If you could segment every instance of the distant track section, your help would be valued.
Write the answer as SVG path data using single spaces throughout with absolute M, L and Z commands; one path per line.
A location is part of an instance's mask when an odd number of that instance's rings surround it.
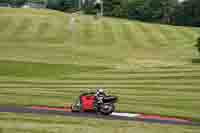
M 180 125 L 185 125 L 200 126 L 200 123 L 196 123 L 189 120 L 176 118 L 164 117 L 152 115 L 135 114 L 131 113 L 119 113 L 115 112 L 108 116 L 101 115 L 93 113 L 85 113 L 71 112 L 69 109 L 52 107 L 43 106 L 21 107 L 16 107 L 4 106 L 0 106 L 0 112 L 4 112 L 23 113 L 34 113 L 44 115 L 60 115 L 65 116 L 80 117 L 84 117 L 95 118 L 113 120 L 122 120 L 135 121 L 139 121 L 151 123 L 169 124 Z

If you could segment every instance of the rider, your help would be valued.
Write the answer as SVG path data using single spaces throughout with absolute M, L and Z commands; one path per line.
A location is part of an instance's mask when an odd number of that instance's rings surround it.
M 97 99 L 97 103 L 99 104 L 103 103 L 103 97 L 105 97 L 107 95 L 103 92 L 105 91 L 101 88 L 97 88 L 96 93 L 95 95 Z

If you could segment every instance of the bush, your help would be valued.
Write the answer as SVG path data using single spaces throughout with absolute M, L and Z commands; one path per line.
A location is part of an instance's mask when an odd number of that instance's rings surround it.
M 199 54 L 200 52 L 200 36 L 197 40 L 197 42 L 195 46 L 196 47 L 197 47 Z
M 10 0 L 0 0 L 0 3 L 9 3 Z

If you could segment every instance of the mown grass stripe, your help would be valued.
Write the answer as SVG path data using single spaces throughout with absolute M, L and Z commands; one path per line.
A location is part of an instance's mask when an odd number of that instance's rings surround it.
M 131 28 L 129 24 L 124 24 L 120 27 L 123 27 L 121 28 L 123 36 L 123 37 L 127 44 L 133 46 L 133 47 L 137 47 L 137 45 L 135 44 L 133 44 L 133 42 L 137 42 L 138 44 L 137 40 L 133 40 L 134 38 L 132 34 L 130 33 L 132 33 Z
M 157 69 L 153 70 L 131 70 L 127 71 L 113 70 L 105 70 L 101 72 L 97 72 L 99 73 L 112 74 L 147 74 L 152 73 L 156 74 L 159 73 L 157 74 L 168 73 L 189 73 L 193 72 L 200 73 L 200 70 L 198 69 L 184 69 L 178 68 L 180 69 L 167 70 L 169 69 L 163 70 L 155 70 Z
M 85 83 L 81 82 L 82 83 L 77 82 L 69 83 L 56 83 L 48 84 L 50 83 L 46 84 L 40 83 L 35 84 L 29 83 L 24 84 L 22 83 L 16 83 L 18 84 L 14 83 L 9 84 L 7 83 L 2 83 L 1 82 L 0 87 L 5 86 L 9 86 L 13 85 L 20 86 L 28 86 L 26 85 L 33 86 L 51 86 L 49 85 L 56 86 L 60 86 L 77 85 L 84 85 L 82 86 L 89 85 L 116 85 L 114 86 L 121 85 L 119 86 L 126 85 L 130 85 L 128 86 L 137 85 L 177 85 L 194 86 L 199 86 L 200 84 L 200 82 L 183 82 L 185 81 L 179 82 L 175 82 L 175 81 L 173 82 L 127 82 L 129 83 L 125 82 L 126 83 L 120 82 L 107 83 L 105 82 L 95 82 L 93 83 L 89 82 Z
M 103 39 L 105 40 L 107 44 L 106 45 L 112 44 L 115 43 L 115 39 L 114 35 L 112 31 L 113 28 L 116 28 L 114 27 L 113 26 L 112 23 L 106 22 L 107 21 L 102 21 L 102 25 Z
M 200 75 L 200 72 L 199 71 L 183 72 L 185 71 L 181 72 L 182 71 L 178 72 L 132 72 L 122 73 L 124 72 L 119 73 L 115 72 L 113 73 L 99 72 L 97 71 L 93 73 L 87 73 L 87 70 L 86 72 L 82 71 L 81 75 L 80 73 L 79 75 L 83 76 L 87 76 L 100 77 L 98 76 L 105 77 L 111 77 L 118 76 L 120 79 L 120 77 L 122 78 L 127 76 L 130 77 L 141 77 L 147 75 L 146 77 L 150 77 L 153 76 L 151 77 L 161 76 L 159 77 L 168 76 L 189 76 L 193 75 L 196 76 Z M 78 75 L 78 74 L 72 74 L 74 75 Z
M 166 80 L 156 80 L 149 79 L 145 80 L 115 80 L 117 81 L 113 80 L 73 80 L 57 81 L 27 81 L 18 81 L 12 80 L 4 81 L 0 80 L 0 85 L 7 84 L 19 84 L 40 85 L 58 85 L 77 84 L 94 84 L 98 83 L 111 84 L 130 84 L 137 83 L 135 84 L 144 83 L 152 83 L 171 84 L 176 84 L 183 83 L 183 82 L 187 84 L 194 83 L 199 83 L 199 81 L 198 79 L 184 80 L 185 79 L 177 80 L 170 79 Z
M 169 87 L 171 88 L 167 87 L 111 87 L 107 88 L 104 88 L 110 92 L 115 92 L 115 91 L 119 92 L 120 90 L 120 93 L 126 92 L 130 93 L 128 92 L 133 92 L 137 91 L 141 92 L 146 91 L 144 92 L 148 91 L 152 91 L 157 92 L 155 91 L 162 92 L 162 90 L 164 90 L 174 92 L 183 92 L 188 93 L 193 92 L 197 93 L 200 92 L 199 88 L 187 87 Z M 62 91 L 66 92 L 70 91 L 68 92 L 75 91 L 88 91 L 88 89 L 94 91 L 95 91 L 96 88 L 86 87 L 66 87 L 68 86 L 64 87 L 24 87 L 26 86 L 20 87 L 9 87 L 5 86 L 7 87 L 0 87 L 1 90 L 5 89 L 14 90 L 18 89 L 19 90 L 30 89 L 39 90 L 43 90 L 43 89 L 51 91 Z
M 0 39 L 4 41 L 4 40 L 7 41 L 6 39 L 11 38 L 9 39 L 13 39 L 11 37 L 13 32 L 15 31 L 16 27 L 20 25 L 20 22 L 17 22 L 20 20 L 14 21 L 16 20 L 12 17 L 11 16 L 8 20 L 10 21 L 7 21 L 7 25 L 8 23 L 7 28 L 5 25 L 1 25 L 1 27 L 6 27 L 6 30 L 5 31 L 1 33 Z
M 155 35 L 153 34 L 155 34 L 153 29 L 150 28 L 148 24 L 147 25 L 143 23 L 139 23 L 137 24 L 140 28 L 141 32 L 145 33 L 144 34 L 144 37 L 146 37 L 148 41 L 149 44 L 152 44 L 149 46 L 155 47 L 156 44 L 160 44 L 159 39 L 158 41 L 156 36 L 155 38 Z
M 145 88 L 145 86 L 141 87 L 137 86 L 138 87 L 114 87 L 104 88 L 107 90 L 112 91 L 110 92 L 115 91 L 119 91 L 123 92 L 121 91 L 128 92 L 133 92 L 138 90 L 139 91 L 155 91 L 162 92 L 162 90 L 165 90 L 173 92 L 193 92 L 197 93 L 200 92 L 200 90 L 199 88 L 187 87 L 150 87 L 146 86 Z M 49 87 L 41 86 L 43 87 L 23 86 L 18 87 L 10 86 L 1 86 L 0 89 L 6 89 L 13 90 L 17 89 L 21 90 L 28 89 L 42 90 L 42 89 L 55 91 L 55 90 L 59 91 L 63 91 L 63 90 L 67 92 L 68 91 L 72 90 L 74 91 L 79 90 L 84 91 L 88 91 L 88 89 L 91 90 L 95 91 L 96 88 L 90 87 L 84 87 L 86 86 L 78 87 L 67 87 L 69 86 L 62 87 L 58 86 L 60 87 L 53 87 L 47 86 Z
M 133 29 L 137 32 L 134 33 L 139 35 L 137 36 L 138 38 L 138 40 L 143 40 L 143 44 L 142 42 L 143 46 L 140 47 L 143 47 L 152 48 L 154 46 L 150 40 L 148 39 L 152 38 L 148 35 L 148 36 L 145 35 L 149 33 L 145 33 L 147 32 L 145 28 L 144 30 L 143 24 L 140 23 L 140 22 L 136 22 L 138 23 L 135 23 L 135 28 Z
M 161 31 L 157 29 L 159 29 L 157 25 L 158 24 L 143 24 L 144 29 L 146 29 L 148 35 L 148 32 L 151 36 L 149 37 L 153 38 L 149 40 L 152 40 L 152 44 L 153 42 L 155 46 L 156 43 L 161 49 L 161 47 L 165 47 L 169 45 L 169 44 L 168 40 L 167 40 L 165 35 L 160 32 Z M 152 39 L 154 38 L 154 40 Z
M 26 31 L 29 27 L 31 25 L 32 21 L 30 18 L 28 18 L 24 17 L 26 18 L 21 18 L 19 22 L 18 21 L 18 26 L 16 27 L 14 32 L 11 34 L 17 38 L 15 39 L 21 39 L 25 36 L 22 35 L 27 32 Z
M 37 29 L 37 33 L 36 31 L 35 36 L 39 39 L 43 37 L 43 36 L 47 31 L 46 30 L 50 27 L 50 23 L 46 21 L 43 21 L 39 22 Z
M 11 24 L 12 26 L 13 21 L 11 21 L 12 17 L 6 16 L 1 19 L 0 20 L 1 25 L 0 30 L 0 35 L 1 33 L 3 37 L 3 33 L 5 33 L 7 29 L 8 29 Z
M 99 77 L 101 76 L 97 77 L 94 77 L 90 76 L 92 77 L 87 76 L 83 77 L 73 76 L 69 77 L 65 77 L 61 78 L 64 80 L 68 79 L 73 80 L 144 80 L 142 79 L 146 80 L 149 79 L 156 80 L 160 79 L 161 80 L 174 79 L 178 80 L 181 79 L 179 80 L 183 79 L 187 80 L 188 79 L 200 79 L 200 76 L 162 76 L 150 77 L 152 76 L 147 77 L 143 76 L 145 77 L 140 76 L 142 77 Z
M 169 40 L 171 40 L 171 43 L 168 45 L 172 45 L 175 47 L 179 46 L 179 45 L 174 46 L 174 44 L 174 43 L 181 44 L 181 45 L 184 44 L 185 41 L 188 41 L 188 38 L 185 38 L 183 34 L 179 29 L 180 28 L 178 28 L 174 26 L 173 28 L 169 28 L 168 26 L 164 25 L 160 25 L 160 29 L 163 34 L 165 34 L 166 38 Z
M 96 35 L 94 31 L 95 27 L 96 29 L 95 25 L 94 25 L 90 22 L 81 22 L 79 23 L 80 25 L 79 29 L 77 29 L 79 28 L 75 29 L 76 27 L 74 26 L 74 30 L 77 30 L 77 32 L 80 32 L 80 36 L 79 40 L 80 39 L 79 41 L 85 44 L 91 44 L 93 43 L 94 45 L 94 42 L 97 36 Z M 73 34 L 73 31 L 72 32 Z
M 188 92 L 178 91 L 173 90 L 169 92 L 168 90 L 163 91 L 154 91 L 153 89 L 151 90 L 130 90 L 122 92 L 121 90 L 120 92 L 117 90 L 113 90 L 109 88 L 105 91 L 111 92 L 109 93 L 116 95 L 121 95 L 119 96 L 123 99 L 126 99 L 127 95 L 128 97 L 141 98 L 148 96 L 148 98 L 154 97 L 163 98 L 168 99 L 166 98 L 172 97 L 178 99 L 199 99 L 198 95 L 197 93 L 193 93 L 193 91 Z M 59 90 L 53 89 L 55 90 L 49 89 L 33 88 L 29 89 L 25 89 L 15 88 L 16 89 L 12 89 L 6 90 L 7 89 L 2 89 L 2 93 L 0 94 L 8 93 L 25 94 L 25 93 L 30 94 L 28 93 L 35 94 L 56 94 L 54 95 L 61 94 L 69 94 L 67 95 L 81 93 L 81 91 L 83 91 L 87 92 L 89 90 L 84 90 L 80 88 L 81 89 L 70 89 L 72 90 L 65 89 Z M 186 97 L 178 97 L 176 96 L 181 96 L 181 95 Z M 95 91 L 94 89 L 93 91 Z
M 150 89 L 157 88 L 163 88 L 162 86 L 164 85 L 156 84 L 144 84 L 136 85 L 138 84 L 134 85 L 119 85 L 111 84 L 107 85 L 103 84 L 97 84 L 95 85 L 59 85 L 61 86 L 57 85 L 42 85 L 44 86 L 40 85 L 35 86 L 27 85 L 11 85 L 1 86 L 6 88 L 9 87 L 25 87 L 29 88 L 34 87 L 41 88 L 45 87 L 46 88 L 54 88 L 58 87 L 57 88 L 61 87 L 64 88 L 64 87 L 69 88 L 74 88 L 72 87 L 79 88 L 96 88 L 100 87 L 107 88 L 123 88 L 121 89 L 126 88 L 135 88 L 146 87 Z M 198 91 L 199 87 L 198 85 L 194 86 L 181 84 L 179 85 L 165 85 L 166 88 L 173 89 L 173 88 L 176 89 L 180 88 L 191 89 L 189 88 L 193 89 L 197 89 Z

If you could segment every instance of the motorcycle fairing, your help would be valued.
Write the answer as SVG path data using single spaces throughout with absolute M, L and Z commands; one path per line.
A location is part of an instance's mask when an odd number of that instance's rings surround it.
M 94 110 L 95 96 L 91 96 L 85 95 L 84 97 L 84 95 L 80 97 L 81 102 L 82 106 L 82 110 L 83 112 L 90 111 L 94 111 Z

